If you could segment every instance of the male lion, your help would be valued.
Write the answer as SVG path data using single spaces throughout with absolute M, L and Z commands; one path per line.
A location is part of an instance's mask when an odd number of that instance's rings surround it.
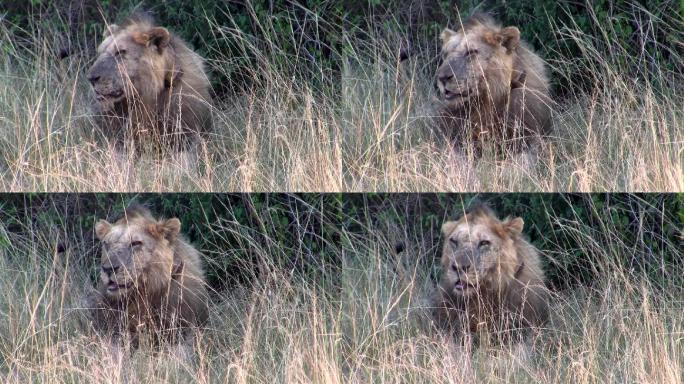
M 546 71 L 543 61 L 520 40 L 520 31 L 515 27 L 500 28 L 488 16 L 477 14 L 467 20 L 458 32 L 446 28 L 441 32 L 442 50 L 442 62 L 437 71 L 437 84 L 441 98 L 441 122 L 446 136 L 455 144 L 471 141 L 478 152 L 482 149 L 484 143 L 494 143 L 497 149 L 509 150 L 513 152 L 529 148 L 530 144 L 537 143 L 540 136 L 546 134 L 550 129 L 551 102 Z
M 433 298 L 434 317 L 438 325 L 459 335 L 484 332 L 489 332 L 503 340 L 510 340 L 511 336 L 522 337 L 529 328 L 543 324 L 548 316 L 548 292 L 544 284 L 544 275 L 537 250 L 522 237 L 523 222 L 521 218 L 507 219 L 502 222 L 486 206 L 476 206 L 457 221 L 450 221 L 443 224 L 442 231 L 445 238 L 441 262 L 443 271 L 440 285 Z
M 92 326 L 101 333 L 116 339 L 130 335 L 132 347 L 137 348 L 141 332 L 150 333 L 154 345 L 164 340 L 173 342 L 190 335 L 192 329 L 203 324 L 208 319 L 208 299 L 199 252 L 181 238 L 179 234 L 181 223 L 177 218 L 159 221 L 153 218 L 147 209 L 135 206 L 126 210 L 124 217 L 112 224 L 104 220 L 96 222 L 95 232 L 102 245 L 100 281 L 95 291 L 88 295 L 85 302 L 91 313 Z
M 98 46 L 98 57 L 86 76 L 93 87 L 96 97 L 96 109 L 101 115 L 103 133 L 120 145 L 130 139 L 137 145 L 147 143 L 164 144 L 158 148 L 170 147 L 178 150 L 188 148 L 202 134 L 211 130 L 211 104 L 209 79 L 205 73 L 202 59 L 181 40 L 163 27 L 155 26 L 151 18 L 142 14 L 132 15 L 122 26 L 109 25 L 104 41 Z

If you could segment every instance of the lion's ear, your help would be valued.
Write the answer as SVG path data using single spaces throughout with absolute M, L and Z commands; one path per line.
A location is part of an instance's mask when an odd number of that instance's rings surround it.
M 519 45 L 520 41 L 520 30 L 516 27 L 507 27 L 502 29 L 499 33 L 499 37 L 502 46 L 506 48 L 509 53 L 516 49 Z
M 457 32 L 454 31 L 448 28 L 446 28 L 441 32 L 440 37 L 440 38 L 442 42 L 443 43 L 449 40 L 452 36 L 456 35 Z
M 150 44 L 155 45 L 158 49 L 160 53 L 168 46 L 170 39 L 170 33 L 166 28 L 162 27 L 155 27 L 150 30 L 147 34 L 149 36 L 148 47 Z
M 446 236 L 450 235 L 456 228 L 458 224 L 456 221 L 446 221 L 442 226 L 441 230 L 443 235 Z
M 98 239 L 102 240 L 110 231 L 112 227 L 110 223 L 105 220 L 101 219 L 96 223 L 95 228 L 95 233 Z
M 160 240 L 160 239 L 164 238 L 170 241 L 174 240 L 180 232 L 181 224 L 180 220 L 176 218 L 170 219 L 155 223 L 150 223 L 147 227 L 148 232 L 154 237 Z
M 181 227 L 181 221 L 177 218 L 173 218 L 164 221 L 158 225 L 160 232 L 163 236 L 169 240 L 176 238 L 180 231 Z
M 147 47 L 153 46 L 157 48 L 158 52 L 161 54 L 168 45 L 171 37 L 169 32 L 166 28 L 162 27 L 155 27 L 145 32 L 140 32 L 133 34 L 133 40 L 137 43 L 143 45 Z
M 504 225 L 507 230 L 513 235 L 517 236 L 521 234 L 523 230 L 524 224 L 524 222 L 522 218 L 517 217 L 517 218 L 510 219 L 510 218 L 504 221 Z

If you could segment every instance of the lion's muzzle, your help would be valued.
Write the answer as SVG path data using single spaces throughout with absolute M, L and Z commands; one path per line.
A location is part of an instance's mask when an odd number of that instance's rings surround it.
M 450 102 L 457 104 L 465 103 L 470 97 L 476 93 L 468 79 L 469 68 L 467 63 L 462 60 L 451 60 L 442 64 L 437 71 L 437 81 L 439 90 L 444 100 Z
M 107 264 L 109 265 L 101 265 L 101 271 L 102 279 L 106 284 L 108 294 L 109 293 L 119 293 L 119 291 L 128 289 L 133 286 L 133 281 L 128 281 L 122 284 L 121 280 L 127 281 L 126 277 L 128 274 L 121 270 L 121 265 Z
M 478 277 L 480 273 L 481 252 L 477 248 L 465 247 L 455 251 L 452 256 L 452 261 L 449 273 L 451 274 L 452 288 L 454 293 L 463 294 L 469 293 L 477 288 L 479 285 Z
M 116 60 L 112 57 L 103 57 L 97 59 L 89 70 L 86 76 L 94 91 L 97 102 L 103 104 L 117 102 L 124 98 L 124 89 L 123 82 L 120 78 Z
M 101 279 L 107 288 L 107 292 L 111 294 L 119 294 L 132 287 L 135 279 L 135 268 L 133 262 L 133 254 L 130 248 L 126 247 L 118 247 L 113 249 L 104 250 L 101 266 Z
M 110 281 L 107 285 L 107 291 L 110 292 L 117 292 L 123 289 L 128 289 L 132 287 L 133 286 L 133 282 L 132 281 L 124 284 L 119 284 L 115 282 L 110 280 Z

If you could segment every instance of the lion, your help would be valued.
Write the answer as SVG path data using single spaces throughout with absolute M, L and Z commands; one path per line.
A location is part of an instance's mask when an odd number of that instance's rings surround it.
M 441 63 L 436 72 L 437 87 L 439 92 L 439 104 L 440 125 L 449 141 L 457 147 L 470 141 L 477 152 L 481 152 L 485 143 L 492 143 L 497 150 L 517 152 L 535 147 L 540 143 L 540 139 L 551 131 L 551 102 L 547 72 L 543 61 L 521 40 L 519 29 L 513 26 L 501 28 L 488 15 L 476 14 L 467 20 L 457 32 L 447 28 L 441 32 Z
M 91 324 L 98 333 L 121 341 L 129 337 L 132 346 L 137 349 L 141 333 L 150 334 L 153 344 L 158 345 L 164 340 L 173 343 L 187 338 L 208 320 L 208 297 L 200 253 L 179 235 L 181 224 L 178 219 L 156 220 L 146 208 L 134 206 L 126 210 L 124 216 L 113 224 L 101 219 L 95 224 L 95 234 L 102 244 L 100 264 L 99 282 L 95 290 L 86 297 L 86 306 L 90 311 Z
M 91 83 L 95 96 L 95 111 L 100 117 L 100 127 L 106 136 L 120 146 L 130 139 L 137 145 L 154 143 L 159 148 L 173 148 L 178 150 L 192 148 L 199 138 L 212 130 L 210 86 L 202 58 L 194 52 L 179 38 L 163 27 L 156 26 L 150 16 L 143 14 L 134 14 L 121 25 L 109 25 L 103 41 L 98 48 L 98 57 L 87 73 L 87 79 Z
M 433 318 L 439 327 L 450 331 L 457 336 L 491 334 L 503 341 L 514 339 L 521 342 L 532 328 L 543 325 L 548 317 L 549 292 L 545 286 L 545 278 L 538 251 L 522 237 L 524 221 L 520 218 L 508 218 L 501 222 L 488 207 L 478 204 L 457 221 L 446 221 L 442 227 L 444 241 L 441 260 L 442 272 L 441 282 L 433 297 Z

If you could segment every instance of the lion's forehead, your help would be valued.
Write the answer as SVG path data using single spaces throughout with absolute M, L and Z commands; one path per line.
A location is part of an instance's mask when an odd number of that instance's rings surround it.
M 124 48 L 128 49 L 130 45 L 130 37 L 124 34 L 120 33 L 112 36 L 109 36 L 102 42 L 98 48 L 98 52 L 100 55 L 106 53 L 112 54 L 116 51 Z
M 141 226 L 137 224 L 116 224 L 118 225 L 113 225 L 110 231 L 107 235 L 105 239 L 108 243 L 112 244 L 129 243 L 133 241 L 145 239 L 146 235 L 145 229 Z
M 451 237 L 464 241 L 474 241 L 479 240 L 483 238 L 490 238 L 494 237 L 494 232 L 486 223 L 482 223 L 462 222 L 456 228 L 453 233 Z
M 444 44 L 442 48 L 444 52 L 450 52 L 458 50 L 460 46 L 463 42 L 464 41 L 464 37 L 463 32 L 458 32 L 450 37 Z
M 127 30 L 117 32 L 113 35 L 107 36 L 99 46 L 97 50 L 99 55 L 106 53 L 112 54 L 119 50 L 124 49 L 131 51 L 141 46 L 135 42 L 131 34 L 132 33 Z
M 465 51 L 468 49 L 472 49 L 485 50 L 491 47 L 483 40 L 485 35 L 493 33 L 486 26 L 477 26 L 465 31 L 460 31 L 452 36 L 450 38 L 443 46 L 443 51 L 451 53 Z
M 97 50 L 98 54 L 102 54 L 108 51 L 109 47 L 113 45 L 114 40 L 114 36 L 109 35 L 105 38 L 98 47 Z

